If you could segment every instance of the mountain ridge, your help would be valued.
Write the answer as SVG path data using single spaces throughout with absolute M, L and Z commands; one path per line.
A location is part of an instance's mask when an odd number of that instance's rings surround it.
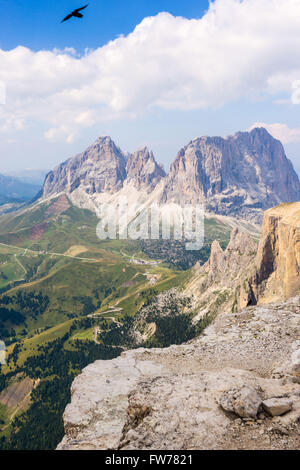
M 134 202 L 145 203 L 150 199 L 161 204 L 175 203 L 179 204 L 192 203 L 203 203 L 207 212 L 222 215 L 227 215 L 261 222 L 263 211 L 282 202 L 292 202 L 300 200 L 300 182 L 291 162 L 287 157 L 280 141 L 274 138 L 263 128 L 256 128 L 249 132 L 240 132 L 226 138 L 218 137 L 200 137 L 191 141 L 179 151 L 167 174 L 156 160 L 152 152 L 145 147 L 133 153 L 123 152 L 112 140 L 109 136 L 100 137 L 83 152 L 59 165 L 46 176 L 43 191 L 43 198 L 66 191 L 72 198 L 74 203 L 86 207 L 92 200 L 97 204 L 108 198 L 114 200 L 115 196 L 131 194 L 134 189 Z
M 1 174 L 0 175 L 0 195 L 4 201 L 5 198 L 9 202 L 26 201 L 24 200 L 32 199 L 38 192 L 40 188 L 39 186 L 23 182 L 18 178 Z

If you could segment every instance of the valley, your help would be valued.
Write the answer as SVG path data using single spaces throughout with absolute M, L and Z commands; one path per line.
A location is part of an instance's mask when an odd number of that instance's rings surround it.
M 0 386 L 0 443 L 5 448 L 31 447 L 23 436 L 30 434 L 30 429 L 35 428 L 37 433 L 30 441 L 38 448 L 54 448 L 63 432 L 62 411 L 69 398 L 69 388 L 73 379 L 85 365 L 98 358 L 108 358 L 119 354 L 120 348 L 98 341 L 98 334 L 103 324 L 107 325 L 122 322 L 125 317 L 134 315 L 147 298 L 180 283 L 187 274 L 162 262 L 149 264 L 138 243 L 115 240 L 99 241 L 96 236 L 96 217 L 90 211 L 79 209 L 66 203 L 63 211 L 57 210 L 57 199 L 49 203 L 21 215 L 6 215 L 1 223 L 0 248 L 1 295 L 0 300 L 0 336 L 5 342 L 7 350 L 7 363 L 1 367 Z M 21 393 L 13 404 L 5 399 L 8 389 L 27 383 L 29 376 L 35 385 L 25 396 Z M 49 384 L 53 387 L 50 403 L 46 399 Z M 36 407 L 43 417 L 37 429 Z M 52 430 L 53 439 L 46 443 L 49 425 Z M 133 263 L 131 259 L 143 259 L 144 263 Z M 57 355 L 65 359 L 56 363 Z M 18 419 L 22 420 L 21 432 L 16 430 L 20 428 Z M 38 232 L 35 228 L 43 226 Z M 65 388 L 62 393 L 62 382 Z
M 32 465 L 32 451 L 48 451 L 59 458 L 62 450 L 96 450 L 100 465 L 122 464 L 141 468 L 149 464 L 202 466 L 204 450 L 214 457 L 214 450 L 300 450 L 300 82 L 300 0 L 230 0 L 75 2 L 1 1 L 0 70 L 0 450 L 10 457 L 27 454 Z
M 189 144 L 177 160 L 186 157 L 185 168 L 190 168 L 188 173 L 175 175 L 176 163 L 168 177 L 146 148 L 127 157 L 109 138 L 101 138 L 81 156 L 72 159 L 48 174 L 40 197 L 18 209 L 0 215 L 0 337 L 6 347 L 6 363 L 0 365 L 0 449 L 54 449 L 64 436 L 63 412 L 71 398 L 70 391 L 72 383 L 85 367 L 97 360 L 112 360 L 127 350 L 141 348 L 166 348 L 188 342 L 200 336 L 220 314 L 234 312 L 257 302 L 262 287 L 255 270 L 260 232 L 261 207 L 238 203 L 228 212 L 226 194 L 231 194 L 231 188 L 225 190 L 226 210 L 209 210 L 210 196 L 205 196 L 204 245 L 200 250 L 186 251 L 185 240 L 166 239 L 150 240 L 98 239 L 96 231 L 98 221 L 97 206 L 108 200 L 114 204 L 120 195 L 129 195 L 147 206 L 158 200 L 165 206 L 172 199 L 177 179 L 193 181 L 189 174 L 195 158 L 211 161 L 211 144 L 218 150 L 219 141 L 200 140 Z M 295 185 L 285 199 L 294 198 L 299 184 L 287 165 L 287 172 Z M 236 136 L 237 140 L 257 138 L 264 140 L 266 134 L 257 132 L 248 136 Z M 198 182 L 191 191 L 203 201 L 203 192 Z M 263 240 L 268 239 L 269 222 L 263 228 Z M 273 200 L 263 202 L 268 205 L 279 196 L 274 189 Z M 288 269 L 296 284 L 298 280 L 292 269 Z M 191 193 L 185 192 L 187 202 L 193 200 Z M 92 184 L 95 174 L 98 187 Z M 268 146 L 273 141 L 267 136 Z M 199 155 L 198 145 L 203 153 Z M 289 203 L 283 211 L 289 210 Z

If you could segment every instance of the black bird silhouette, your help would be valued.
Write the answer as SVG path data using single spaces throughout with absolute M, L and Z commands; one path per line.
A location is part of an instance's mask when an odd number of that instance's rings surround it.
M 87 9 L 88 4 L 80 8 L 76 9 L 64 18 L 61 22 L 62 23 L 68 20 L 73 17 L 80 18 L 84 17 L 83 16 L 80 12 L 80 11 L 85 9 L 86 7 Z

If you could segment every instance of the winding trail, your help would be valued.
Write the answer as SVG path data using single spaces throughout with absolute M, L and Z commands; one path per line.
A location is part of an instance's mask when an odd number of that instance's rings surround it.
M 95 262 L 99 262 L 99 259 L 89 258 L 79 257 L 61 253 L 58 253 L 46 251 L 37 251 L 26 248 L 26 249 L 12 245 L 5 244 L 0 242 L 0 246 L 4 246 L 9 248 L 16 249 L 21 251 L 25 254 L 26 252 L 35 254 L 36 255 L 47 255 L 54 256 L 63 257 L 80 260 L 82 261 Z M 25 269 L 24 266 L 23 269 Z

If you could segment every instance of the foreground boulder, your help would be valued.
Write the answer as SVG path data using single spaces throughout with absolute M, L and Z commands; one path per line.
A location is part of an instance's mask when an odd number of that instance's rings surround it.
M 119 358 L 109 361 L 98 361 L 84 369 L 72 384 L 72 400 L 64 412 L 65 436 L 58 449 L 157 449 L 299 449 L 300 415 L 300 380 L 292 366 L 295 355 L 299 349 L 300 327 L 300 296 L 281 303 L 251 307 L 238 313 L 220 315 L 214 324 L 206 329 L 205 334 L 188 344 L 164 349 L 139 349 L 123 353 Z M 265 402 L 271 411 L 269 399 L 282 399 L 283 396 L 292 406 L 282 416 L 274 416 L 260 405 Z M 287 364 L 286 370 L 278 372 L 282 364 Z
M 263 402 L 262 405 L 265 411 L 272 416 L 280 416 L 292 410 L 292 401 L 286 398 L 272 398 Z
M 221 397 L 219 402 L 221 406 L 225 411 L 229 411 L 235 413 L 240 417 L 245 418 L 256 419 L 259 411 L 261 407 L 262 401 L 259 395 L 255 389 L 245 386 L 240 389 L 234 389 L 224 393 Z

